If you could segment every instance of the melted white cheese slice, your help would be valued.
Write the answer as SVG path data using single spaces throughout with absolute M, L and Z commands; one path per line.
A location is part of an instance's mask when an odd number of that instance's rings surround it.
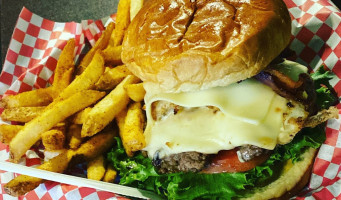
M 146 145 L 145 149 L 151 158 L 158 151 L 161 158 L 164 156 L 184 152 L 193 151 L 210 154 L 214 154 L 221 150 L 228 150 L 246 144 L 255 145 L 267 149 L 273 149 L 277 143 L 278 136 L 283 128 L 283 114 L 287 109 L 287 100 L 273 92 L 271 88 L 253 79 L 249 79 L 240 83 L 236 83 L 225 87 L 219 87 L 206 90 L 188 93 L 169 93 L 147 94 L 145 98 L 147 117 L 147 126 L 145 132 Z M 185 110 L 174 115 L 169 116 L 164 120 L 154 121 L 151 115 L 151 103 L 160 100 L 164 100 L 185 107 L 198 107 L 195 109 Z M 219 108 L 223 112 L 215 112 L 205 106 L 214 106 Z

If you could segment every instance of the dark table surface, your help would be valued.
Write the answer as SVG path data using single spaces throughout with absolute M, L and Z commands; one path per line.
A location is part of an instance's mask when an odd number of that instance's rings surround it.
M 27 8 L 31 11 L 45 18 L 50 20 L 62 22 L 69 21 L 74 21 L 79 22 L 83 19 L 99 19 L 106 16 L 110 15 L 112 13 L 116 12 L 117 4 L 118 0 L 59 0 L 55 1 L 49 0 L 2 0 L 0 5 L 1 9 L 1 34 L 0 32 L 1 40 L 1 61 L 0 68 L 3 63 L 14 27 L 16 23 L 17 18 L 23 6 Z M 332 0 L 337 6 L 341 7 L 341 0 Z

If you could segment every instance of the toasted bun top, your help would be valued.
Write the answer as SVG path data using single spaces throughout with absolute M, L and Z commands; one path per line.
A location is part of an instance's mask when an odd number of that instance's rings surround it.
M 147 2 L 131 23 L 128 29 L 123 43 L 122 60 L 133 73 L 144 81 L 146 90 L 152 92 L 181 92 L 205 89 L 217 86 L 224 86 L 254 76 L 268 65 L 288 44 L 290 39 L 291 21 L 286 7 L 282 0 L 152 0 Z

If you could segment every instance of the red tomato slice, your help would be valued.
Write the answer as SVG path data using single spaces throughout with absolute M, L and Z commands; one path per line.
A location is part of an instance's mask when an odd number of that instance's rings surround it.
M 266 161 L 269 157 L 269 154 L 263 154 L 247 162 L 240 162 L 238 158 L 237 153 L 238 149 L 236 148 L 232 150 L 225 150 L 221 151 L 211 160 L 211 164 L 205 169 L 201 172 L 206 173 L 215 173 L 230 172 L 228 173 L 237 172 L 242 172 L 250 170 Z

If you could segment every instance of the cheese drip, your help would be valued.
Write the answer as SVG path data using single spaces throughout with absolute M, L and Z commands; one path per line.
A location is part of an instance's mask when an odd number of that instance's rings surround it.
M 268 149 L 272 149 L 276 146 L 279 134 L 283 131 L 283 115 L 287 110 L 287 100 L 273 92 L 271 88 L 253 79 L 249 79 L 240 83 L 236 83 L 225 87 L 218 87 L 196 92 L 184 93 L 169 93 L 147 94 L 145 98 L 147 117 L 147 126 L 145 132 L 145 137 L 147 145 L 144 150 L 148 152 L 149 157 L 153 157 L 157 151 L 162 159 L 162 157 L 183 152 L 194 151 L 209 154 L 214 154 L 221 150 L 228 150 L 242 145 L 249 144 Z M 167 101 L 188 108 L 197 108 L 185 110 L 174 115 L 169 115 L 166 119 L 158 121 L 154 121 L 151 113 L 151 103 L 162 100 Z M 214 106 L 219 108 L 221 112 L 214 112 L 205 106 Z

